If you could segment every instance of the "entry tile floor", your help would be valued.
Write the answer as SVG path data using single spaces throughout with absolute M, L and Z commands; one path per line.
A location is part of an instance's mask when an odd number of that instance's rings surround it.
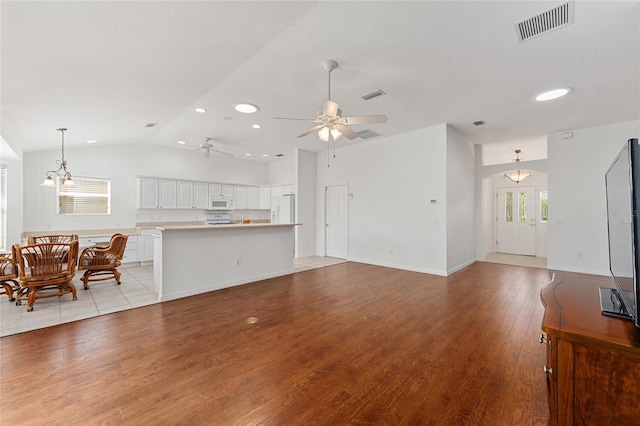
M 80 279 L 82 273 L 77 273 L 72 282 L 76 285 L 78 299 L 72 302 L 72 295 L 68 294 L 61 297 L 52 297 L 36 301 L 33 312 L 27 312 L 27 302 L 23 301 L 22 306 L 16 306 L 14 302 L 8 302 L 6 295 L 0 295 L 0 337 L 97 316 L 134 308 L 159 302 L 153 279 L 153 265 L 118 268 L 121 273 L 121 285 L 116 285 L 115 280 L 90 283 L 88 290 L 83 290 L 83 285 Z M 346 260 L 317 256 L 294 259 L 294 271 L 297 272 L 343 262 Z

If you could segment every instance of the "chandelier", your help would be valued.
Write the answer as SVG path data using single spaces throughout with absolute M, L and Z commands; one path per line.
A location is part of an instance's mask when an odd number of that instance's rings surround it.
M 514 170 L 508 172 L 504 174 L 504 176 L 517 184 L 519 183 L 527 177 L 531 175 L 531 173 L 526 171 L 522 171 L 518 169 Z M 516 155 L 516 159 L 512 160 L 517 164 L 523 160 L 523 159 L 518 156 L 521 152 L 520 148 L 515 150 Z
M 57 170 L 46 171 L 46 176 L 41 186 L 50 187 L 54 187 L 56 186 L 52 175 L 57 175 L 60 179 L 61 182 L 65 187 L 72 188 L 76 186 L 72 179 L 71 173 L 67 169 L 67 164 L 65 160 L 64 153 L 64 132 L 68 130 L 65 128 L 60 128 L 56 129 L 56 130 L 61 132 L 62 146 L 62 155 L 61 160 L 56 160 Z

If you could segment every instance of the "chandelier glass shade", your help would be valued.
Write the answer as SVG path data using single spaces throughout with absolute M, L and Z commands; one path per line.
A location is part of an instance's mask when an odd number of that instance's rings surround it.
M 505 173 L 504 176 L 512 181 L 517 184 L 526 178 L 531 175 L 531 172 L 519 170 L 521 169 L 516 169 L 518 170 L 513 170 Z M 523 160 L 523 159 L 519 157 L 521 150 L 517 149 L 515 151 L 516 155 L 516 159 L 512 160 L 517 164 Z
M 61 182 L 65 187 L 72 188 L 76 186 L 72 178 L 71 173 L 67 169 L 67 163 L 64 156 L 64 132 L 68 129 L 64 128 L 55 129 L 61 132 L 62 153 L 61 160 L 56 160 L 56 165 L 58 166 L 56 170 L 51 170 L 46 172 L 46 176 L 41 186 L 50 187 L 55 187 L 56 185 L 53 177 L 54 175 L 59 177 Z

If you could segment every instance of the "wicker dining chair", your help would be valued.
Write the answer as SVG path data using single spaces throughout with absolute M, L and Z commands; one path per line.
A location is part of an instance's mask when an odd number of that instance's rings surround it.
M 0 284 L 3 288 L 0 292 L 0 294 L 6 294 L 10 302 L 15 301 L 14 292 L 18 292 L 20 287 L 17 280 L 18 276 L 18 268 L 11 254 L 10 254 L 0 256 Z
M 14 245 L 15 260 L 19 267 L 19 279 L 20 289 L 17 295 L 16 305 L 21 305 L 24 300 L 28 301 L 27 311 L 33 311 L 35 300 L 52 297 L 58 297 L 72 292 L 73 300 L 77 300 L 76 288 L 71 282 L 75 274 L 78 252 L 78 241 L 73 241 L 69 243 L 43 243 L 24 246 Z M 55 290 L 55 292 L 48 291 Z
M 84 249 L 79 257 L 78 266 L 78 270 L 85 270 L 82 279 L 85 291 L 89 288 L 89 282 L 100 281 L 115 279 L 119 286 L 121 283 L 121 274 L 117 269 L 121 264 L 128 238 L 128 235 L 117 233 L 112 236 L 109 245 L 105 247 L 93 247 Z
M 70 243 L 78 240 L 78 234 L 70 234 L 66 235 L 50 235 L 28 236 L 28 244 L 51 243 Z

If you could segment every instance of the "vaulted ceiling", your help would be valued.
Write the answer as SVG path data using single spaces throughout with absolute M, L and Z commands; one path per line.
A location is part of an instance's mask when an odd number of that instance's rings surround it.
M 277 120 L 273 117 L 315 118 L 328 94 L 327 73 L 319 63 L 331 58 L 340 64 L 331 74 L 331 98 L 339 103 L 344 115 L 387 114 L 387 124 L 353 125 L 353 131 L 372 130 L 384 137 L 447 122 L 476 144 L 539 140 L 549 133 L 640 118 L 640 2 L 575 1 L 574 23 L 520 43 L 514 24 L 563 2 L 525 1 L 326 2 L 234 1 L 127 1 L 33 2 L 1 0 L 0 7 L 1 31 L 1 134 L 9 144 L 23 151 L 59 149 L 58 127 L 67 127 L 66 146 L 85 146 L 87 140 L 97 140 L 96 144 L 150 143 L 192 150 L 210 136 L 215 147 L 243 158 L 247 152 L 263 162 L 297 147 L 317 152 L 327 146 L 313 134 L 301 139 L 295 137 L 312 126 L 312 122 Z M 534 94 L 563 85 L 574 89 L 567 97 L 544 103 L 533 102 Z M 239 102 L 249 102 L 261 108 L 256 114 L 240 114 L 232 108 Z M 386 94 L 365 102 L 361 97 L 379 89 Z M 340 138 L 338 146 L 372 140 Z M 206 108 L 206 114 L 193 111 L 197 107 Z M 483 119 L 483 127 L 472 124 Z

